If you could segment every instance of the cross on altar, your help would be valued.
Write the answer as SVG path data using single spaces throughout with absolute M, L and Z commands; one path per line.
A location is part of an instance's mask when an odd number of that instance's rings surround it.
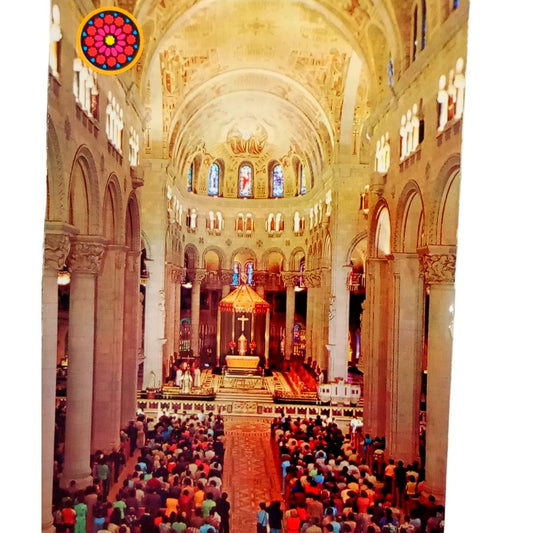
M 245 315 L 243 315 L 236 320 L 241 321 L 242 331 L 243 333 L 244 331 L 245 322 L 249 320 Z

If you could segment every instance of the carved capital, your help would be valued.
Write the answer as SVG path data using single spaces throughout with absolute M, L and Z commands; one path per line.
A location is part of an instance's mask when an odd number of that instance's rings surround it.
M 226 285 L 231 285 L 231 284 L 233 280 L 233 272 L 230 270 L 221 270 L 219 274 L 220 281 L 223 286 Z
M 92 236 L 86 237 L 77 237 L 72 243 L 69 259 L 69 263 L 68 268 L 71 273 L 98 274 L 100 270 L 105 250 L 105 240 L 101 238 Z
M 71 246 L 71 240 L 77 232 L 74 227 L 58 222 L 46 222 L 45 227 L 44 252 L 44 259 L 43 261 L 45 269 L 58 270 L 62 269 L 65 265 Z
M 305 285 L 309 288 L 315 288 L 320 287 L 321 283 L 321 273 L 318 269 L 318 271 L 314 271 L 304 272 L 304 281 Z
M 189 277 L 192 283 L 201 283 L 207 275 L 207 271 L 205 270 L 200 269 L 196 269 L 189 272 Z
M 300 279 L 301 274 L 298 272 L 282 272 L 281 275 L 284 285 L 288 288 L 293 288 L 299 285 Z
M 171 279 L 173 283 L 175 283 L 179 284 L 183 281 L 186 270 L 184 267 L 173 267 L 171 270 Z
M 426 283 L 432 284 L 437 283 L 454 283 L 455 277 L 456 258 L 455 254 L 428 254 L 421 256 L 421 270 Z
M 267 284 L 268 280 L 268 273 L 264 271 L 257 271 L 253 274 L 255 286 L 256 285 L 260 286 L 264 286 Z

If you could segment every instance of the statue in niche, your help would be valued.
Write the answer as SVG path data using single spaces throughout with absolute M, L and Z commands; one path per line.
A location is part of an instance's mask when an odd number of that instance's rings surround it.
M 407 153 L 407 137 L 406 120 L 406 116 L 402 115 L 401 119 L 401 123 L 400 132 L 399 130 L 401 140 L 400 143 L 400 160 L 402 160 L 406 157 Z
M 439 107 L 439 112 L 438 131 L 443 131 L 445 126 L 447 122 L 448 112 L 448 101 L 449 95 L 446 89 L 446 79 L 445 75 L 441 75 L 439 79 L 439 89 L 437 95 L 437 100 Z
M 455 109 L 457 94 L 457 90 L 454 84 L 454 71 L 453 69 L 449 71 L 448 80 L 448 84 L 447 88 L 448 96 L 448 112 L 447 117 L 448 121 L 453 119 L 455 113 Z
M 412 111 L 408 110 L 406 114 L 406 155 L 410 155 L 412 152 L 413 140 L 412 138 L 413 134 L 412 115 Z
M 456 88 L 456 102 L 454 118 L 458 119 L 462 117 L 464 106 L 465 77 L 463 70 L 464 68 L 464 62 L 463 58 L 459 58 L 456 63 L 454 83 L 454 87 Z
M 383 172 L 387 172 L 390 166 L 390 145 L 389 134 L 390 133 L 386 132 L 382 149 Z
M 382 171 L 381 166 L 381 152 L 382 154 L 381 145 L 381 139 L 379 139 L 376 143 L 375 165 L 375 171 L 380 172 Z
M 412 112 L 411 122 L 412 126 L 411 147 L 411 152 L 414 152 L 416 150 L 419 143 L 419 138 L 420 122 L 417 115 L 418 113 L 418 107 L 416 103 L 413 105 Z

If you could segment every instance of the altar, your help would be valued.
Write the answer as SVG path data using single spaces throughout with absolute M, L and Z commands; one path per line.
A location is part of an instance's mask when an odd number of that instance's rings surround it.
M 227 369 L 236 370 L 242 369 L 251 370 L 256 370 L 258 366 L 260 359 L 258 356 L 247 355 L 243 356 L 237 355 L 226 355 L 225 361 Z
M 270 319 L 270 305 L 262 298 L 248 285 L 243 283 L 237 287 L 219 302 L 217 321 L 217 349 L 216 354 L 217 368 L 219 373 L 224 369 L 230 373 L 256 374 L 259 370 L 268 369 L 268 362 Z

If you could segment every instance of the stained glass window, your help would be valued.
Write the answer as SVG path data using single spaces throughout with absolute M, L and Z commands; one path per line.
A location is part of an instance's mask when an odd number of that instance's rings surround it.
M 426 1 L 422 0 L 422 6 L 421 4 L 422 10 L 421 31 L 421 50 L 425 49 L 426 41 L 427 19 Z
M 248 285 L 252 285 L 253 283 L 253 264 L 250 262 L 246 264 L 246 282 Z
M 193 175 L 193 165 L 191 164 L 189 168 L 187 180 L 187 191 L 190 192 L 192 191 Z
M 284 185 L 283 172 L 283 168 L 281 164 L 276 164 L 272 170 L 272 197 L 283 197 L 284 193 Z
M 239 180 L 238 185 L 239 197 L 252 197 L 252 184 L 253 170 L 251 165 L 247 164 L 243 164 L 239 169 Z
M 219 180 L 220 168 L 217 163 L 212 163 L 209 170 L 208 183 L 208 195 L 213 196 L 217 196 L 219 193 Z
M 459 2 L 460 4 L 459 0 L 454 0 L 453 3 L 453 9 L 457 9 L 459 6 Z
M 233 272 L 232 285 L 236 286 L 240 284 L 240 274 L 241 268 L 240 263 L 236 262 L 234 263 Z
M 418 6 L 416 6 L 414 11 L 413 22 L 413 33 L 412 54 L 412 60 L 413 62 L 416 58 L 417 53 L 418 35 Z

